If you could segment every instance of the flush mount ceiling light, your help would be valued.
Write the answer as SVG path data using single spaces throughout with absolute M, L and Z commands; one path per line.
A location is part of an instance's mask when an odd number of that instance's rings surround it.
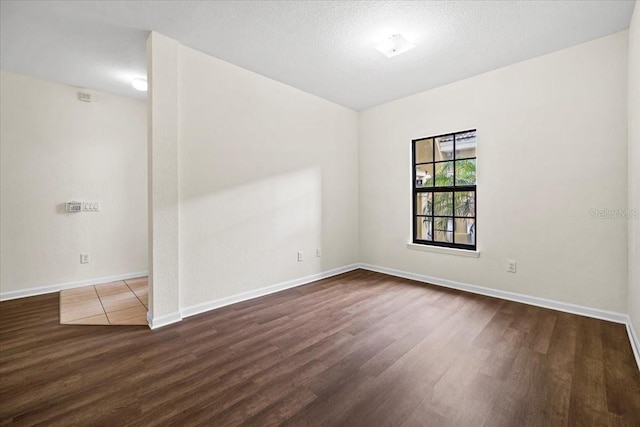
M 395 34 L 390 36 L 386 41 L 374 47 L 377 50 L 383 54 L 388 57 L 393 57 L 402 53 L 406 52 L 416 46 L 407 41 L 401 34 Z
M 131 81 L 131 84 L 136 90 L 141 91 L 147 91 L 148 89 L 148 85 L 146 79 L 140 78 L 135 78 Z

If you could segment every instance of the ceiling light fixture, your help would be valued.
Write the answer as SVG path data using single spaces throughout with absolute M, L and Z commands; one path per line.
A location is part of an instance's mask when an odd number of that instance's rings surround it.
M 377 50 L 383 54 L 388 57 L 393 57 L 400 54 L 408 51 L 416 46 L 407 41 L 401 34 L 395 34 L 390 36 L 386 41 L 374 47 Z
M 147 91 L 148 89 L 148 84 L 146 79 L 140 78 L 134 78 L 131 82 L 131 84 L 136 90 L 141 91 Z

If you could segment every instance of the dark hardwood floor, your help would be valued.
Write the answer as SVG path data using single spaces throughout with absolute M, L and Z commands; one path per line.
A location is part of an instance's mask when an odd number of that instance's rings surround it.
M 0 424 L 83 426 L 209 425 L 294 426 L 640 426 L 640 375 L 623 325 L 417 283 L 367 271 L 357 271 L 193 317 L 155 331 L 139 326 L 76 326 L 59 324 L 57 293 L 0 303 Z

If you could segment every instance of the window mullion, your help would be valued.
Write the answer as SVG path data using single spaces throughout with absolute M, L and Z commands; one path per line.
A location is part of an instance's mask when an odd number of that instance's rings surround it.
M 446 247 L 458 248 L 475 250 L 477 243 L 477 186 L 468 184 L 458 185 L 458 177 L 457 150 L 459 143 L 463 144 L 463 151 L 468 157 L 463 156 L 465 160 L 476 160 L 476 151 L 477 147 L 475 130 L 465 131 L 423 138 L 412 141 L 412 181 L 413 241 L 417 243 Z M 436 215 L 436 197 L 437 193 L 450 193 L 452 202 L 450 216 Z M 452 172 L 452 179 L 444 179 L 450 185 L 442 186 L 437 186 L 436 179 L 436 165 L 447 162 L 453 162 L 451 169 L 445 167 L 441 172 L 448 176 L 447 170 Z M 461 172 L 462 183 L 475 181 L 475 162 L 471 165 L 465 163 Z M 457 220 L 466 225 L 465 235 L 470 225 L 472 228 L 466 240 L 472 244 L 457 242 L 456 238 Z M 425 151 L 419 143 L 427 144 L 431 141 L 432 157 L 430 162 L 418 162 L 418 149 Z M 432 186 L 418 187 L 417 183 L 418 173 L 418 165 L 422 172 L 433 175 L 431 181 Z M 458 216 L 456 209 L 456 197 L 459 193 L 462 198 L 461 214 L 466 216 Z M 430 212 L 424 215 L 424 205 L 422 211 L 418 212 L 418 201 L 423 205 L 430 202 Z M 444 157 L 436 159 L 436 139 L 440 142 L 440 148 Z M 441 242 L 436 240 L 436 222 L 437 218 L 441 223 L 439 229 Z M 424 225 L 425 220 L 429 222 L 430 227 L 426 231 Z M 439 197 L 443 202 L 450 198 L 443 195 Z M 425 179 L 421 185 L 426 185 L 429 180 Z M 450 241 L 447 236 L 448 232 L 452 233 Z M 451 148 L 451 155 L 444 155 Z M 473 202 L 473 211 L 468 205 Z M 426 193 L 431 196 L 420 196 Z M 452 221 L 450 229 L 448 221 Z M 430 236 L 431 240 L 424 240 Z

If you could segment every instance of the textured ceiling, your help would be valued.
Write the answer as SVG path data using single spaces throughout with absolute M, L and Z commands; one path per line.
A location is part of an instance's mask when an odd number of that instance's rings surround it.
M 145 45 L 149 30 L 157 31 L 193 48 L 339 104 L 359 110 L 626 29 L 634 6 L 634 1 L 345 1 L 238 1 L 216 2 L 194 1 L 2 1 L 0 5 L 0 64 L 2 69 L 78 86 L 130 96 L 145 96 L 133 90 L 129 84 L 132 77 L 146 75 Z M 399 33 L 418 46 L 403 55 L 387 58 L 372 48 L 393 33 Z

